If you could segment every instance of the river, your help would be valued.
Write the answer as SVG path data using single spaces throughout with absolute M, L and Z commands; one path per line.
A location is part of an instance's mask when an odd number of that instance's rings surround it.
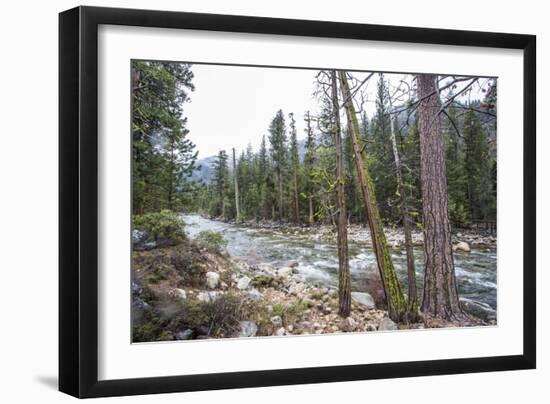
M 282 229 L 258 228 L 212 220 L 196 215 L 184 215 L 187 233 L 193 238 L 198 232 L 205 230 L 220 232 L 228 242 L 227 249 L 229 254 L 238 258 L 249 264 L 269 263 L 276 268 L 280 267 L 290 260 L 296 260 L 299 264 L 297 270 L 305 276 L 308 281 L 322 281 L 330 285 L 336 285 L 338 265 L 336 244 L 331 242 L 313 237 L 308 230 L 287 232 Z M 466 253 L 458 252 L 454 253 L 456 277 L 460 296 L 485 303 L 496 309 L 497 299 L 497 259 L 496 248 L 482 248 Z M 368 273 L 376 270 L 375 257 L 371 247 L 366 242 L 356 242 L 350 238 L 349 244 L 350 270 L 352 278 L 352 289 L 361 290 Z M 405 248 L 392 250 L 392 257 L 397 273 L 405 286 L 407 278 Z M 422 288 L 423 268 L 423 252 L 421 248 L 415 247 L 415 255 L 418 287 Z

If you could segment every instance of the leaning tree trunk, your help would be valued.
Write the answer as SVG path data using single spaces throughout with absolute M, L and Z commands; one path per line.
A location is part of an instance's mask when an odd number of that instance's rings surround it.
M 452 251 L 450 222 L 448 212 L 448 199 L 445 158 L 440 119 L 441 103 L 436 86 L 436 76 L 428 74 L 416 75 L 419 104 L 418 108 L 420 141 L 420 157 L 421 185 L 423 205 L 425 270 L 423 300 L 421 308 L 426 316 L 451 320 L 461 319 L 463 315 L 459 302 Z
M 390 115 L 391 136 L 392 146 L 394 157 L 400 202 L 400 210 L 402 218 L 405 241 L 405 247 L 407 264 L 408 292 L 409 321 L 414 322 L 418 320 L 418 304 L 416 280 L 416 274 L 414 258 L 414 252 L 412 243 L 411 226 L 411 221 L 407 205 L 406 190 L 403 181 L 401 162 L 399 154 L 395 132 L 393 115 Z
M 348 82 L 344 71 L 340 71 L 339 74 L 341 85 L 342 97 L 345 101 L 345 107 L 349 133 L 351 138 L 356 167 L 357 174 L 362 194 L 370 230 L 373 247 L 377 261 L 377 265 L 384 288 L 389 316 L 395 321 L 400 321 L 404 319 L 407 314 L 407 305 L 401 287 L 399 280 L 394 269 L 382 222 L 376 200 L 373 183 L 367 168 L 363 160 L 362 152 L 358 140 L 360 132 L 357 118 Z
M 345 200 L 344 178 L 343 157 L 343 151 L 341 133 L 340 115 L 338 101 L 337 85 L 338 85 L 336 73 L 333 69 L 331 72 L 332 86 L 331 84 L 334 120 L 333 135 L 334 133 L 336 165 L 336 182 L 337 218 L 337 234 L 339 269 L 339 314 L 344 317 L 348 317 L 351 310 L 351 283 L 349 267 L 348 245 L 347 234 L 347 218 Z
M 236 221 L 239 222 L 240 220 L 240 214 L 239 197 L 239 193 L 238 182 L 236 165 L 235 148 L 232 149 L 233 159 L 233 165 L 234 187 L 235 198 L 236 214 Z

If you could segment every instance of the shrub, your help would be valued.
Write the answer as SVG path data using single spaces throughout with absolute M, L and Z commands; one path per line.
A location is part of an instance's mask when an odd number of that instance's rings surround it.
M 227 337 L 234 336 L 239 329 L 239 322 L 241 318 L 243 302 L 241 298 L 236 295 L 230 293 L 226 293 L 209 302 L 202 302 L 195 300 L 189 300 L 185 302 L 182 315 L 183 322 L 187 325 L 210 337 Z
M 181 283 L 177 286 L 198 286 L 204 283 L 204 276 L 206 271 L 203 264 L 203 259 L 198 248 L 192 244 L 188 244 L 176 247 L 171 263 L 181 278 Z
M 133 218 L 133 223 L 134 229 L 146 232 L 150 239 L 154 240 L 157 246 L 162 246 L 175 245 L 185 241 L 186 237 L 184 230 L 184 221 L 178 214 L 170 210 L 164 209 L 159 212 L 153 212 L 140 215 L 135 215 Z
M 218 232 L 206 230 L 200 232 L 196 235 L 195 240 L 202 246 L 207 249 L 211 251 L 217 252 L 221 252 L 226 247 L 228 242 L 224 238 L 222 234 Z

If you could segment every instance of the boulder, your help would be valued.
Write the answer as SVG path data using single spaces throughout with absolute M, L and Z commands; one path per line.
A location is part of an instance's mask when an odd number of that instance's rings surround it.
M 463 241 L 460 241 L 452 246 L 453 251 L 457 251 L 470 252 L 470 247 L 468 243 Z
M 487 304 L 469 299 L 468 298 L 460 297 L 460 301 L 462 309 L 466 312 L 484 321 L 492 321 L 497 319 L 497 312 L 492 307 Z
M 154 242 L 149 241 L 149 235 L 144 231 L 134 229 L 132 232 L 132 244 L 134 250 L 145 250 L 153 248 L 156 246 Z
M 351 295 L 352 301 L 365 306 L 369 309 L 374 309 L 375 307 L 375 302 L 373 298 L 369 293 L 359 292 L 352 292 Z
M 263 294 L 256 289 L 254 287 L 247 292 L 247 296 L 250 300 L 255 301 L 259 301 L 263 298 Z
M 271 316 L 270 322 L 271 320 L 272 325 L 276 327 L 281 327 L 283 323 L 282 320 L 281 316 L 277 315 L 272 317 Z
M 198 293 L 197 298 L 199 301 L 204 302 L 211 302 L 215 301 L 223 295 L 223 292 L 219 291 L 203 291 Z
M 218 273 L 214 272 L 207 272 L 206 275 L 206 283 L 209 289 L 215 289 L 218 285 L 220 279 L 220 275 Z
M 192 329 L 187 329 L 176 333 L 176 340 L 187 340 L 192 339 L 194 332 Z
M 290 267 L 283 267 L 278 269 L 277 274 L 280 277 L 286 278 L 287 277 L 292 273 L 293 269 Z
M 178 288 L 177 288 L 173 290 L 173 294 L 176 298 L 177 297 L 181 299 L 184 300 L 187 298 L 187 294 L 185 290 Z
M 380 323 L 378 329 L 381 331 L 387 331 L 394 330 L 398 330 L 398 328 L 397 324 L 387 317 L 384 317 Z
M 285 266 L 287 267 L 294 268 L 298 266 L 299 264 L 299 262 L 295 260 L 291 260 L 287 262 L 286 262 Z
M 237 283 L 237 288 L 241 290 L 243 290 L 247 289 L 251 281 L 251 279 L 247 276 L 243 276 L 242 279 L 241 277 Z
M 253 337 L 257 334 L 258 328 L 255 322 L 251 321 L 241 321 L 239 322 L 240 328 L 239 337 Z

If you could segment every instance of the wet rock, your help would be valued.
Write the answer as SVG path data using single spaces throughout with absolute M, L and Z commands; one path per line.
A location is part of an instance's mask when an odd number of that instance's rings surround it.
M 398 328 L 397 324 L 387 317 L 386 317 L 384 318 L 383 318 L 379 325 L 378 329 L 381 331 L 387 331 L 394 330 L 398 330 Z
M 218 285 L 220 279 L 220 275 L 218 273 L 214 272 L 207 272 L 206 275 L 206 282 L 207 286 L 211 289 L 215 289 Z
M 365 306 L 369 309 L 374 309 L 375 307 L 375 302 L 373 298 L 370 294 L 362 292 L 352 292 L 351 295 L 352 301 Z
M 287 262 L 286 262 L 285 266 L 287 267 L 294 268 L 298 266 L 299 264 L 300 263 L 296 260 L 291 260 Z
M 283 323 L 282 320 L 281 316 L 277 315 L 278 316 L 272 316 L 270 320 L 273 325 L 273 326 L 277 327 L 281 327 Z
M 453 251 L 457 251 L 470 252 L 470 247 L 468 243 L 463 241 L 459 241 L 459 242 L 453 245 L 452 247 Z
M 251 321 L 240 321 L 239 324 L 240 328 L 239 337 L 253 337 L 257 334 L 258 328 L 255 322 Z
M 485 321 L 491 321 L 497 319 L 497 312 L 492 307 L 487 304 L 469 299 L 468 298 L 460 297 L 460 302 L 463 309 L 466 312 Z
M 176 333 L 176 340 L 188 340 L 193 338 L 194 332 L 192 329 L 187 329 Z
M 247 276 L 243 276 L 242 279 L 241 277 L 237 283 L 237 288 L 241 290 L 243 290 L 247 289 L 251 281 L 251 279 Z

